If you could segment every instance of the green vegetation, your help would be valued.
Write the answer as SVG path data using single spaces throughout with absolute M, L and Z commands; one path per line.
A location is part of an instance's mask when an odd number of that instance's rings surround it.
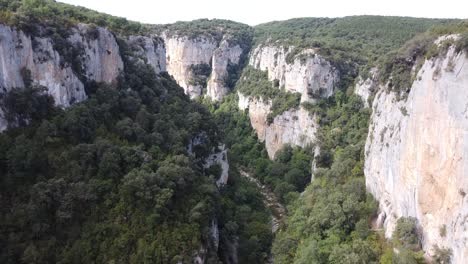
M 306 186 L 310 181 L 310 176 L 311 150 L 307 149 L 294 148 L 287 146 L 276 155 L 276 159 L 273 161 L 269 159 L 263 143 L 259 142 L 255 133 L 250 124 L 249 117 L 237 108 L 237 100 L 236 95 L 232 94 L 224 99 L 222 103 L 216 104 L 208 103 L 223 136 L 224 141 L 229 149 L 229 160 L 232 167 L 243 167 L 250 171 L 262 182 L 269 185 L 280 200 L 285 201 L 298 195 L 298 193 L 303 191 Z
M 255 188 L 232 173 L 229 187 L 219 191 L 214 182 L 220 171 L 215 168 L 203 170 L 201 166 L 204 158 L 219 144 L 221 138 L 215 121 L 205 107 L 190 101 L 173 79 L 166 74 L 156 75 L 150 66 L 132 59 L 132 49 L 118 39 L 125 66 L 125 70 L 114 87 L 97 83 L 87 85 L 88 100 L 64 110 L 54 106 L 53 99 L 45 93 L 44 88 L 31 85 L 28 71 L 23 72 L 27 88 L 13 90 L 2 97 L 2 109 L 11 126 L 9 131 L 0 135 L 0 190 L 2 205 L 0 216 L 0 262 L 5 263 L 72 263 L 108 262 L 131 263 L 154 262 L 159 263 L 190 262 L 203 247 L 207 261 L 212 263 L 235 254 L 231 246 L 238 243 L 239 258 L 245 263 L 259 263 L 267 258 L 272 239 L 268 212 Z M 217 219 L 220 232 L 220 244 L 218 250 L 212 243 L 212 219 Z M 192 138 L 204 134 L 203 144 L 194 146 L 192 155 L 187 155 L 187 146 Z M 65 30 L 63 26 L 58 26 L 54 30 Z
M 191 76 L 191 79 L 189 80 L 189 84 L 197 86 L 206 87 L 207 83 L 207 81 L 209 78 L 212 69 L 210 65 L 205 63 L 200 64 L 192 65 L 190 67 Z
M 205 175 L 200 166 L 202 160 L 219 141 L 215 123 L 208 111 L 200 105 L 189 100 L 183 93 L 182 89 L 167 75 L 156 76 L 149 65 L 135 64 L 125 58 L 125 73 L 115 88 L 99 84 L 88 100 L 64 110 L 53 107 L 53 99 L 37 88 L 15 89 L 4 98 L 3 111 L 12 117 L 16 116 L 16 127 L 0 135 L 0 163 L 2 207 L 1 218 L 0 263 L 107 262 L 125 262 L 140 263 L 144 261 L 167 263 L 177 261 L 190 262 L 202 243 L 207 245 L 211 238 L 209 228 L 211 220 L 217 213 L 216 206 L 219 194 L 214 183 L 214 175 Z M 204 144 L 195 147 L 193 156 L 188 156 L 186 147 L 191 139 L 202 131 L 207 135 Z M 218 259 L 211 246 L 207 253 L 209 258 Z
M 247 49 L 250 47 L 253 35 L 253 29 L 248 25 L 228 20 L 218 19 L 200 19 L 187 22 L 180 21 L 172 24 L 160 25 L 153 26 L 153 30 L 158 33 L 164 32 L 169 36 L 186 36 L 193 40 L 202 36 L 206 37 L 210 37 L 219 42 L 223 39 L 223 36 L 227 36 L 231 45 L 240 45 L 243 49 Z
M 316 47 L 320 49 L 325 48 L 337 49 L 347 47 L 362 56 L 366 62 L 378 59 L 380 56 L 400 47 L 408 40 L 412 38 L 415 34 L 424 32 L 434 25 L 447 24 L 457 20 L 437 19 L 430 19 L 403 17 L 357 16 L 340 18 L 300 18 L 262 24 L 255 27 L 255 42 L 257 43 L 266 41 L 300 47 Z
M 314 48 L 341 72 L 341 80 L 338 86 L 345 89 L 353 83 L 359 71 L 365 72 L 383 56 L 389 52 L 398 48 L 417 34 L 424 32 L 433 26 L 453 23 L 458 20 L 436 19 L 429 19 L 402 17 L 358 16 L 339 18 L 300 18 L 283 21 L 278 21 L 262 24 L 255 27 L 254 43 L 258 44 L 267 42 L 276 45 L 291 45 L 297 47 L 289 57 L 289 62 L 305 48 Z
M 300 94 L 287 92 L 277 84 L 280 82 L 272 82 L 268 80 L 268 76 L 266 71 L 258 70 L 250 66 L 246 66 L 243 71 L 239 81 L 236 86 L 236 90 L 247 96 L 251 96 L 256 98 L 260 98 L 265 101 L 271 101 L 271 112 L 268 116 L 268 122 L 272 123 L 275 117 L 290 109 L 298 108 L 300 104 Z
M 370 112 L 350 90 L 356 76 L 379 64 L 382 80 L 390 80 L 390 88 L 405 96 L 414 77 L 410 70 L 424 58 L 439 56 L 453 43 L 459 51 L 468 50 L 465 21 L 365 16 L 338 18 L 304 18 L 264 24 L 252 28 L 246 25 L 226 20 L 199 20 L 152 27 L 49 0 L 0 0 L 0 22 L 21 29 L 32 36 L 49 36 L 64 60 L 80 75 L 79 51 L 66 43 L 70 28 L 79 22 L 92 24 L 86 35 L 89 39 L 97 38 L 96 26 L 109 27 L 116 35 L 126 69 L 115 84 L 85 83 L 89 99 L 66 109 L 58 109 L 42 87 L 34 86 L 25 70 L 26 89 L 14 89 L 2 97 L 2 110 L 11 127 L 7 132 L 0 134 L 0 263 L 190 263 L 197 254 L 204 254 L 207 263 L 227 262 L 237 257 L 239 263 L 267 263 L 272 253 L 276 263 L 422 263 L 423 259 L 415 218 L 399 219 L 393 240 L 387 243 L 379 233 L 370 229 L 370 221 L 376 214 L 377 204 L 366 191 L 363 174 L 364 148 Z M 252 44 L 292 45 L 296 47 L 287 57 L 288 63 L 299 57 L 304 48 L 314 48 L 340 71 L 341 80 L 333 97 L 302 105 L 316 116 L 319 126 L 316 145 L 303 148 L 286 146 L 270 161 L 263 144 L 259 142 L 246 114 L 238 110 L 236 94 L 230 94 L 220 103 L 191 101 L 167 73 L 156 75 L 150 66 L 131 59 L 132 51 L 119 36 L 148 32 L 191 37 L 210 37 L 218 42 L 227 37 L 232 45 L 240 45 L 244 51 L 238 66 L 228 62 L 227 86 L 249 96 L 271 101 L 270 122 L 283 112 L 300 106 L 300 95 L 286 92 L 277 79 L 269 82 L 267 73 L 246 65 L 246 55 Z M 240 176 L 240 168 L 249 172 L 270 188 L 288 209 L 288 220 L 274 238 L 271 232 L 270 215 L 256 186 Z M 220 173 L 220 166 L 203 169 L 204 160 L 222 141 L 229 150 L 230 174 L 227 186 L 218 189 L 215 182 Z M 205 86 L 211 69 L 209 64 L 192 65 L 192 84 Z M 435 47 L 432 40 L 442 33 L 462 33 L 460 40 Z M 437 263 L 450 263 L 451 250 L 436 248 L 434 258 Z M 194 138 L 201 138 L 202 144 L 193 146 L 193 154 L 188 154 L 187 147 Z M 214 222 L 219 227 L 219 247 L 213 244 Z M 314 158 L 313 148 L 321 149 L 319 155 Z M 432 27 L 432 31 L 408 40 Z M 313 158 L 317 168 L 311 172 Z
M 424 258 L 424 252 L 421 250 L 419 233 L 417 227 L 417 220 L 412 217 L 403 217 L 398 219 L 396 227 L 393 234 L 391 243 L 388 244 L 384 254 L 382 255 L 381 259 L 381 263 L 385 264 L 402 263 L 412 263 L 419 264 L 427 263 Z
M 302 195 L 288 207 L 289 215 L 286 228 L 278 233 L 273 245 L 273 253 L 276 263 L 333 263 L 354 262 L 371 263 L 379 260 L 381 243 L 379 236 L 369 230 L 369 221 L 376 211 L 377 205 L 371 196 L 366 194 L 363 173 L 363 164 L 364 158 L 363 149 L 368 127 L 369 109 L 363 109 L 361 99 L 354 95 L 347 95 L 339 90 L 333 97 L 321 100 L 315 105 L 307 104 L 303 106 L 317 115 L 320 124 L 318 145 L 320 149 L 320 154 L 316 159 L 317 168 L 314 172 L 314 181 L 310 184 Z
M 387 54 L 380 60 L 379 73 L 380 81 L 385 84 L 388 82 L 389 89 L 397 93 L 397 98 L 405 99 L 408 94 L 413 83 L 420 68 L 426 59 L 431 59 L 438 56 L 445 55 L 451 45 L 456 45 L 456 51 L 459 52 L 463 50 L 468 51 L 468 21 L 461 21 L 435 27 L 428 31 L 418 35 L 407 42 L 400 48 Z M 433 42 L 441 35 L 448 35 L 450 34 L 461 34 L 461 38 L 456 41 L 449 39 L 444 41 L 438 45 Z
M 115 32 L 123 34 L 133 34 L 148 30 L 141 24 L 136 22 L 132 22 L 120 17 L 116 17 L 101 13 L 82 7 L 78 7 L 61 3 L 51 0 L 0 0 L 0 22 L 9 25 L 16 26 L 25 31 L 31 33 L 35 32 L 40 33 L 39 27 L 55 28 L 60 27 L 67 28 L 74 25 L 79 22 L 98 25 L 96 26 L 108 27 Z

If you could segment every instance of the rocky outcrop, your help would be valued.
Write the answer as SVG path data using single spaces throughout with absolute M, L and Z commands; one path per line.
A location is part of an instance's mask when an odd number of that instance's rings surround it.
M 84 24 L 79 24 L 72 30 L 73 34 L 69 37 L 68 41 L 81 50 L 80 57 L 83 70 L 86 78 L 93 81 L 110 83 L 115 80 L 123 69 L 123 64 L 116 39 L 112 33 L 106 29 L 99 27 L 95 27 Z
M 129 36 L 127 42 L 137 59 L 139 59 L 141 62 L 149 64 L 154 70 L 156 74 L 167 71 L 166 66 L 166 51 L 164 41 L 163 39 L 158 37 L 152 36 Z
M 214 52 L 212 58 L 212 70 L 210 78 L 207 85 L 207 97 L 208 97 L 215 101 L 220 101 L 226 94 L 230 92 L 229 87 L 227 87 L 226 80 L 229 76 L 229 71 L 228 67 L 232 67 L 234 68 L 239 65 L 241 56 L 243 51 L 239 45 L 231 46 L 227 40 L 223 40 L 219 46 Z
M 213 100 L 220 100 L 230 91 L 226 84 L 226 79 L 228 76 L 228 65 L 238 65 L 243 51 L 239 45 L 232 45 L 226 38 L 219 42 L 211 37 L 200 36 L 196 38 L 190 38 L 186 36 L 175 36 L 164 36 L 166 47 L 166 52 L 167 70 L 191 98 L 195 98 L 205 94 Z
M 83 79 L 110 83 L 115 81 L 120 72 L 124 68 L 117 43 L 113 35 L 107 29 L 79 24 L 73 28 L 67 44 L 67 49 L 74 49 L 80 52 L 79 59 L 83 76 L 72 69 L 71 62 L 67 62 L 55 48 L 51 38 L 29 36 L 23 32 L 10 27 L 0 24 L 0 95 L 14 88 L 21 88 L 25 87 L 26 78 L 31 79 L 33 85 L 38 85 L 46 87 L 48 92 L 59 106 L 66 107 L 74 103 L 82 101 L 87 98 L 84 87 Z M 7 124 L 0 115 L 0 129 L 5 129 Z
M 61 58 L 58 52 L 54 49 L 50 39 L 34 37 L 28 36 L 22 32 L 0 24 L 0 93 L 4 93 L 14 88 L 21 88 L 25 86 L 25 81 L 23 78 L 27 73 L 34 83 L 47 87 L 49 93 L 54 97 L 56 104 L 66 107 L 72 103 L 84 100 L 86 97 L 83 84 L 73 71 L 70 66 L 65 66 L 61 64 Z
M 369 73 L 369 77 L 365 79 L 360 76 L 358 78 L 355 87 L 354 91 L 356 95 L 357 95 L 362 98 L 363 103 L 366 108 L 370 107 L 369 102 L 369 100 L 378 88 L 377 72 L 377 68 L 372 68 Z
M 205 161 L 204 168 L 208 168 L 216 164 L 220 166 L 221 168 L 221 174 L 217 180 L 216 183 L 218 187 L 221 187 L 227 184 L 228 179 L 229 175 L 229 163 L 227 157 L 227 150 L 224 145 L 223 145 L 219 147 L 219 152 L 210 155 Z
M 444 248 L 450 248 L 453 252 L 452 263 L 465 263 L 468 259 L 468 161 L 468 59 L 465 53 L 457 53 L 452 46 L 445 56 L 425 61 L 412 86 L 406 101 L 398 101 L 394 93 L 382 88 L 377 93 L 373 103 L 373 112 L 365 152 L 365 175 L 367 188 L 379 202 L 381 213 L 379 218 L 383 220 L 387 237 L 391 236 L 398 218 L 410 216 L 417 218 L 422 230 L 422 245 L 428 254 L 432 254 L 434 245 Z
M 300 52 L 294 56 L 294 47 L 290 47 L 267 45 L 259 45 L 253 51 L 250 57 L 249 64 L 255 68 L 268 72 L 268 76 L 269 80 L 279 82 L 279 87 L 284 87 L 286 91 L 301 93 L 301 102 L 312 101 L 320 97 L 328 97 L 332 95 L 334 90 L 334 86 L 338 80 L 338 71 L 327 61 L 319 55 L 312 49 L 307 49 Z
M 243 110 L 248 110 L 248 112 L 252 127 L 254 128 L 260 141 L 264 141 L 269 156 L 272 160 L 278 151 L 286 144 L 303 147 L 312 144 L 315 140 L 315 136 L 318 125 L 314 116 L 310 114 L 307 110 L 302 107 L 298 109 L 290 109 L 275 117 L 272 122 L 268 125 L 267 117 L 270 112 L 271 104 L 270 102 L 265 102 L 261 99 L 243 96 L 241 93 L 238 93 L 239 99 L 239 108 Z

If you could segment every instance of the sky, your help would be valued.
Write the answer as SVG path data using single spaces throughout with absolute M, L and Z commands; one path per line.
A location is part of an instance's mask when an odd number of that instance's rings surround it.
M 202 18 L 216 18 L 233 20 L 251 25 L 255 25 L 271 21 L 302 17 L 338 17 L 354 15 L 385 15 L 442 18 L 468 18 L 468 0 L 462 0 L 280 0 L 184 0 L 62 0 L 57 1 L 82 6 L 105 13 L 144 23 L 159 24 L 172 23 L 178 21 L 187 21 Z

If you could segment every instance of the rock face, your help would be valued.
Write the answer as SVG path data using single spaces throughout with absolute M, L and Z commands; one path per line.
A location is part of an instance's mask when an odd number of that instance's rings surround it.
M 52 40 L 48 38 L 30 36 L 11 27 L 0 24 L 0 95 L 14 88 L 25 88 L 25 78 L 28 74 L 33 84 L 46 87 L 49 94 L 54 98 L 57 105 L 67 107 L 74 103 L 82 101 L 87 98 L 84 87 L 83 79 L 110 83 L 116 80 L 117 76 L 123 68 L 123 64 L 117 43 L 112 33 L 103 28 L 92 28 L 83 24 L 78 24 L 68 39 L 69 49 L 73 48 L 81 52 L 79 57 L 84 75 L 82 78 L 72 69 L 71 62 L 66 62 L 54 47 Z M 0 131 L 7 127 L 6 121 L 0 115 Z
M 275 117 L 272 123 L 268 125 L 267 117 L 270 112 L 271 104 L 270 102 L 265 102 L 261 99 L 243 96 L 242 94 L 238 93 L 239 99 L 239 108 L 243 110 L 248 109 L 249 116 L 252 126 L 255 130 L 260 141 L 264 141 L 269 156 L 272 160 L 278 151 L 286 144 L 289 144 L 295 146 L 305 147 L 315 141 L 315 136 L 318 126 L 314 116 L 310 115 L 308 111 L 301 107 L 298 109 L 290 109 Z
M 404 216 L 416 217 L 422 229 L 423 248 L 431 255 L 434 245 L 452 249 L 453 253 L 452 258 L 453 263 L 466 263 L 468 257 L 468 161 L 468 59 L 465 53 L 456 53 L 452 46 L 446 56 L 425 61 L 413 85 L 406 101 L 397 101 L 394 93 L 381 88 L 373 103 L 373 112 L 366 147 L 365 175 L 367 188 L 380 203 L 381 214 L 379 218 L 383 219 L 387 237 L 391 236 L 398 218 Z M 439 231 L 446 228 L 446 235 Z
M 0 24 L 0 93 L 4 93 L 14 88 L 21 88 L 25 86 L 23 76 L 29 71 L 33 83 L 47 87 L 49 93 L 54 97 L 56 104 L 67 107 L 74 102 L 78 102 L 86 99 L 83 82 L 82 83 L 69 66 L 62 66 L 60 55 L 53 48 L 52 42 L 48 39 L 42 38 L 32 38 L 22 32 Z
M 73 29 L 73 34 L 69 37 L 69 41 L 74 45 L 83 49 L 80 58 L 85 75 L 88 80 L 93 80 L 97 82 L 105 82 L 110 83 L 115 80 L 123 69 L 123 63 L 120 54 L 118 45 L 113 34 L 106 29 L 99 27 L 94 27 L 84 24 L 78 24 L 76 28 Z
M 278 81 L 280 87 L 284 87 L 287 91 L 301 93 L 301 102 L 310 101 L 314 101 L 314 99 L 321 97 L 328 97 L 333 94 L 334 86 L 338 79 L 338 72 L 331 64 L 311 49 L 307 49 L 302 51 L 293 57 L 294 47 L 273 46 L 265 45 L 259 45 L 253 51 L 249 60 L 249 64 L 255 68 L 268 72 L 268 77 L 270 81 Z M 288 59 L 288 55 L 293 58 L 292 59 Z
M 208 168 L 216 164 L 217 164 L 222 167 L 221 168 L 221 174 L 219 178 L 216 182 L 217 186 L 220 187 L 225 186 L 227 183 L 229 175 L 229 164 L 227 156 L 227 150 L 224 145 L 223 145 L 219 147 L 219 152 L 210 155 L 206 160 L 204 166 L 206 168 Z
M 370 77 L 366 78 L 365 80 L 360 76 L 359 76 L 355 86 L 355 90 L 354 91 L 356 95 L 360 96 L 363 102 L 364 106 L 366 108 L 370 107 L 369 103 L 369 99 L 373 93 L 377 90 L 378 86 L 378 82 L 376 78 L 377 76 L 377 70 L 378 69 L 374 68 L 368 73 L 370 73 Z
M 228 76 L 228 65 L 238 65 L 243 51 L 239 45 L 231 45 L 227 39 L 223 39 L 220 43 L 211 37 L 200 36 L 194 39 L 186 36 L 164 36 L 166 47 L 166 52 L 167 70 L 191 98 L 195 98 L 205 94 L 213 100 L 217 101 L 223 98 L 229 91 L 225 80 Z
M 163 39 L 158 37 L 152 36 L 129 36 L 127 41 L 136 57 L 144 63 L 150 64 L 154 70 L 156 74 L 167 71 L 166 66 L 166 51 L 164 41 Z
M 331 64 L 315 53 L 312 49 L 304 50 L 291 59 L 287 59 L 294 51 L 294 47 L 280 47 L 265 45 L 259 45 L 253 50 L 248 63 L 255 68 L 260 70 L 267 71 L 269 80 L 279 82 L 279 86 L 290 92 L 301 94 L 301 102 L 312 102 L 321 97 L 328 97 L 332 95 L 334 90 L 334 85 L 338 81 L 339 75 L 337 71 Z M 272 123 L 268 124 L 267 119 L 268 115 L 271 111 L 271 102 L 263 100 L 260 98 L 248 97 L 238 92 L 239 102 L 239 109 L 248 111 L 252 127 L 256 130 L 259 140 L 264 141 L 268 152 L 269 157 L 273 159 L 278 151 L 286 144 L 303 147 L 312 144 L 315 140 L 315 136 L 318 126 L 316 119 L 312 116 L 302 106 L 297 109 L 290 109 L 275 117 Z
M 228 41 L 223 40 L 219 46 L 214 52 L 212 58 L 212 72 L 209 80 L 207 86 L 207 96 L 213 100 L 218 101 L 222 99 L 229 91 L 226 82 L 226 78 L 228 78 L 229 71 L 228 67 L 235 67 L 239 65 L 240 59 L 243 51 L 239 45 L 236 45 L 231 47 Z

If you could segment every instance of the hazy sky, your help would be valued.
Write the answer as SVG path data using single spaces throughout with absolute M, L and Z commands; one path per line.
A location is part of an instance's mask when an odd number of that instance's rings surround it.
M 228 19 L 252 25 L 275 20 L 283 20 L 298 17 L 337 17 L 353 15 L 386 15 L 443 18 L 468 18 L 468 0 L 462 0 L 279 0 L 184 0 L 62 0 L 58 1 L 66 3 L 83 6 L 102 12 L 141 22 L 154 24 L 171 23 L 178 21 L 184 21 L 202 18 L 217 18 Z

